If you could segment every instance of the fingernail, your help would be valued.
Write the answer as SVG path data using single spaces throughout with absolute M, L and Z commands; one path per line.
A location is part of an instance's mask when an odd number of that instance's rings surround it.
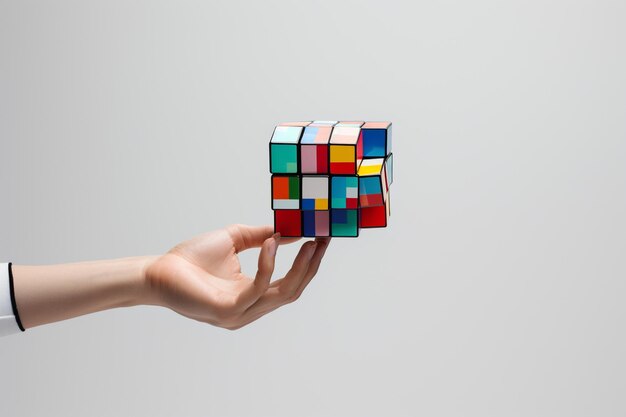
M 269 245 L 269 253 L 271 257 L 274 257 L 276 253 L 277 249 L 278 243 L 276 239 L 272 239 Z
M 317 242 L 313 241 L 314 242 L 310 245 L 309 254 L 309 258 L 313 258 L 312 257 L 315 252 L 315 250 L 317 246 Z
M 275 233 L 272 237 L 274 240 L 278 242 L 280 239 L 281 235 L 278 231 L 277 233 Z

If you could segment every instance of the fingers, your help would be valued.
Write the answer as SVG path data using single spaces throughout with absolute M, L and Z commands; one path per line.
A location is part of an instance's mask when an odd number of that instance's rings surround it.
M 240 309 L 243 311 L 256 302 L 263 293 L 268 289 L 275 266 L 275 258 L 280 238 L 280 234 L 275 234 L 264 241 L 259 255 L 258 264 L 258 269 L 255 278 L 251 284 L 240 294 L 240 298 L 238 304 Z
M 303 244 L 293 263 L 292 267 L 283 279 L 281 279 L 282 285 L 277 287 L 284 297 L 289 298 L 293 295 L 301 283 L 305 278 L 307 272 L 311 261 L 317 250 L 318 241 L 310 241 Z
M 268 225 L 262 226 L 251 226 L 239 224 L 235 224 L 227 227 L 227 230 L 233 241 L 233 243 L 236 253 L 250 248 L 262 246 L 266 239 L 270 238 L 274 234 L 272 226 Z
M 306 243 L 302 248 L 292 268 L 286 276 L 282 279 L 277 281 L 260 297 L 258 301 L 249 308 L 240 319 L 241 323 L 239 327 L 245 325 L 282 306 L 298 299 L 317 272 L 327 248 L 330 243 L 331 238 L 316 238 L 315 247 L 304 272 L 302 261 L 307 255 L 304 254 Z
M 306 287 L 317 273 L 322 260 L 325 253 L 330 243 L 331 239 L 330 237 L 326 238 L 316 238 L 317 245 L 317 249 L 315 253 L 312 258 L 306 274 L 304 278 L 298 287 L 295 294 L 296 299 L 300 297 Z
M 235 250 L 238 253 L 244 250 L 262 246 L 266 239 L 270 238 L 274 233 L 272 225 L 256 226 L 252 226 L 239 224 L 235 224 L 227 227 L 227 230 L 232 239 Z M 301 238 L 285 238 L 281 240 L 281 244 L 285 244 L 295 242 Z

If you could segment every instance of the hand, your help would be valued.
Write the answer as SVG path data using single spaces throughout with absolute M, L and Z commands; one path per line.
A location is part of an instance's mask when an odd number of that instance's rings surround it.
M 156 304 L 165 306 L 187 317 L 231 330 L 238 329 L 283 305 L 297 300 L 317 272 L 323 256 L 330 242 L 330 238 L 318 238 L 303 244 L 289 271 L 284 278 L 271 282 L 278 244 L 297 242 L 298 238 L 280 238 L 270 226 L 255 227 L 243 225 L 233 225 L 226 228 L 202 235 L 180 244 L 151 263 L 146 270 L 146 280 Z M 258 263 L 258 270 L 254 279 L 242 273 L 237 253 L 255 247 L 261 247 Z

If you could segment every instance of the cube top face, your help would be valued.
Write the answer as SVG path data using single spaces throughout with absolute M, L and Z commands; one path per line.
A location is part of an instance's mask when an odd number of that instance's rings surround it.
M 356 145 L 359 139 L 361 128 L 354 126 L 343 126 L 340 124 L 334 127 L 330 140 L 329 144 L 346 145 Z
M 279 124 L 279 126 L 304 127 L 308 126 L 311 122 L 309 121 L 303 121 L 299 122 L 284 122 Z
M 271 141 L 272 144 L 298 144 L 303 131 L 303 127 L 297 126 L 282 126 L 280 125 L 275 128 Z
M 333 121 L 313 121 L 280 123 L 274 130 L 269 144 L 272 197 L 275 231 L 286 237 L 313 237 L 322 236 L 345 237 L 358 237 L 360 228 L 379 228 L 387 226 L 390 210 L 389 189 L 393 176 L 393 158 L 391 152 L 391 122 Z
M 339 122 L 337 121 L 313 121 L 311 124 L 311 125 L 316 126 L 333 126 L 337 124 Z
M 334 127 L 327 125 L 310 125 L 305 128 L 300 144 L 304 145 L 308 144 L 309 145 L 313 144 L 326 145 L 329 141 Z
M 362 121 L 340 121 L 339 123 L 338 121 L 338 126 L 351 127 L 360 127 L 364 125 L 364 122 Z
M 358 171 L 358 176 L 380 175 L 383 168 L 385 161 L 383 158 L 377 158 L 375 159 L 364 159 L 360 165 Z
M 390 127 L 391 126 L 391 122 L 367 122 L 361 127 L 364 129 L 386 129 Z

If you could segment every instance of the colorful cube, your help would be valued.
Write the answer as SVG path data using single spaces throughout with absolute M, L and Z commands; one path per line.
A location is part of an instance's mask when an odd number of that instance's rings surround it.
M 391 122 L 336 121 L 282 122 L 274 130 L 270 143 L 270 170 L 272 174 L 272 208 L 274 212 L 274 230 L 286 237 L 317 237 L 321 236 L 344 237 L 358 237 L 360 228 L 378 228 L 387 226 L 390 213 L 389 188 L 393 180 L 393 156 L 391 152 Z

